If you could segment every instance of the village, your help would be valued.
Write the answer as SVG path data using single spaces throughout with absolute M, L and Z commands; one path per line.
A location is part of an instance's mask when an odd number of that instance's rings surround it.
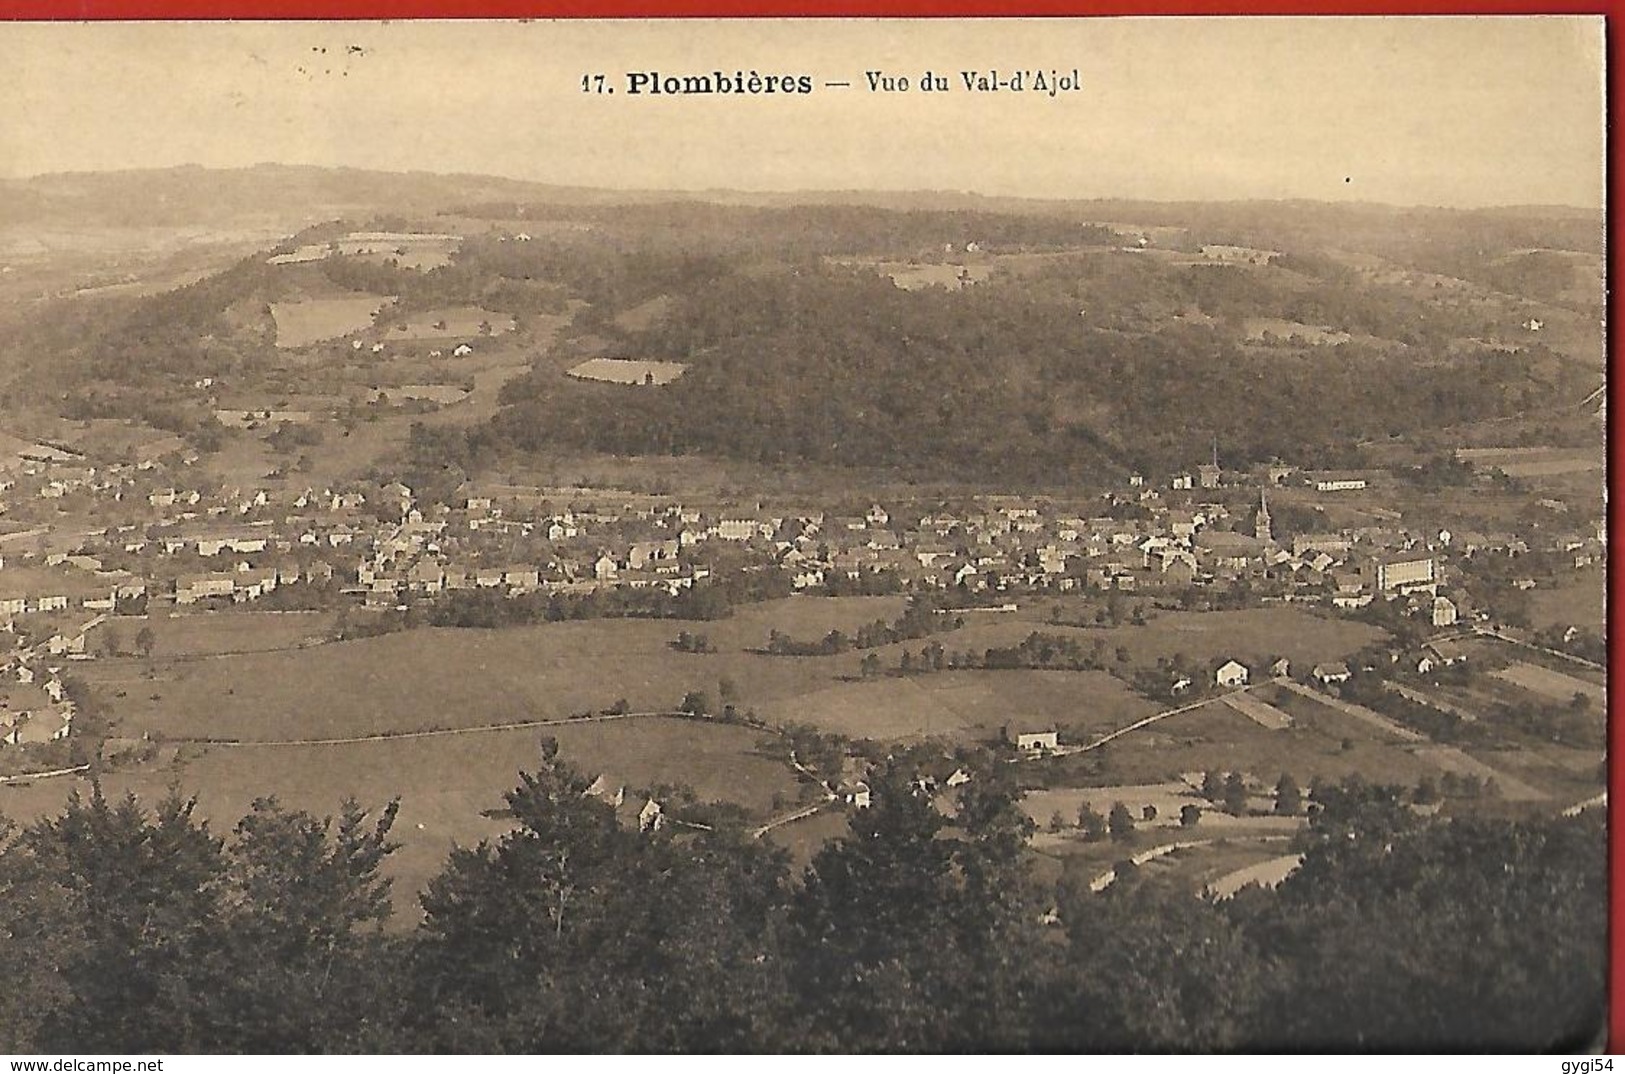
M 1372 504 L 1396 480 L 1389 471 L 1309 472 L 1281 463 L 1229 471 L 1213 462 L 1154 479 L 1132 474 L 1116 487 L 1078 498 L 970 495 L 956 501 L 820 504 L 698 501 L 615 489 L 467 483 L 450 504 L 422 502 L 400 481 L 317 488 L 221 487 L 187 479 L 196 457 L 179 452 L 159 461 L 99 461 L 46 449 L 20 453 L 0 481 L 0 624 L 15 639 L 5 658 L 0 741 L 15 747 L 60 741 L 71 732 L 75 701 L 64 691 L 64 663 L 151 649 L 150 630 L 124 637 L 106 624 L 123 616 L 228 616 L 247 609 L 402 612 L 474 594 L 510 598 L 638 592 L 673 597 L 702 583 L 750 575 L 774 594 L 900 594 L 929 597 L 937 607 L 995 611 L 1036 596 L 1093 595 L 1096 627 L 1142 621 L 1157 608 L 1195 610 L 1298 605 L 1332 616 L 1370 616 L 1373 603 L 1390 622 L 1410 623 L 1411 650 L 1402 654 L 1420 673 L 1456 660 L 1447 640 L 1423 649 L 1429 638 L 1526 628 L 1473 601 L 1466 581 L 1490 561 L 1521 592 L 1560 581 L 1559 574 L 1598 569 L 1607 551 L 1604 522 L 1575 522 L 1496 532 L 1452 531 Z M 1284 658 L 1249 668 L 1240 651 L 1208 668 L 1169 668 L 1160 682 L 1136 679 L 1137 689 L 1159 700 L 1288 673 Z M 1322 687 L 1348 678 L 1347 665 L 1333 661 L 1312 671 Z M 1272 514 L 1272 499 L 1298 520 L 1285 535 Z M 1059 747 L 1050 726 L 1019 744 Z M 1341 509 L 1354 496 L 1366 506 Z

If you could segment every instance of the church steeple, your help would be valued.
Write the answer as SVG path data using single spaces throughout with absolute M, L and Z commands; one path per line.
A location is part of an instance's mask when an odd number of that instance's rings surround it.
M 1261 488 L 1260 493 L 1260 503 L 1255 519 L 1254 535 L 1257 540 L 1273 544 L 1272 521 L 1267 505 L 1266 492 Z

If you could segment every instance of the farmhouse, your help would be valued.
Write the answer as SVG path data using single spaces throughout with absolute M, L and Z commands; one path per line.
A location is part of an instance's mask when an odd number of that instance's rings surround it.
M 1346 663 L 1338 662 L 1327 664 L 1317 664 L 1312 670 L 1312 677 L 1324 687 L 1347 682 L 1351 677 L 1351 672 Z
M 675 559 L 679 553 L 680 545 L 677 539 L 662 541 L 649 541 L 635 542 L 630 546 L 627 557 L 627 565 L 629 569 L 638 570 L 655 561 Z
M 174 597 L 176 605 L 190 605 L 209 598 L 234 596 L 238 582 L 235 572 L 224 571 L 204 574 L 184 575 L 176 579 Z
M 1053 751 L 1058 748 L 1058 732 L 1052 724 L 1026 720 L 1007 723 L 1003 729 L 1003 738 L 1019 750 L 1031 752 Z
M 1447 627 L 1455 625 L 1458 620 L 1458 609 L 1455 603 L 1445 596 L 1436 596 L 1433 601 L 1431 613 L 1431 622 L 1434 627 Z
M 446 577 L 444 565 L 432 559 L 422 559 L 409 569 L 407 579 L 409 587 L 415 592 L 432 593 L 440 592 L 446 586 Z
M 637 814 L 637 824 L 639 832 L 651 832 L 659 830 L 663 826 L 665 819 L 663 810 L 658 802 L 650 797 Z
M 1233 659 L 1227 661 L 1216 670 L 1215 677 L 1215 684 L 1222 687 L 1238 687 L 1246 685 L 1249 680 L 1249 669 L 1244 665 Z
M 1364 579 L 1357 573 L 1350 571 L 1341 571 L 1333 575 L 1334 589 L 1332 599 L 1334 606 L 1341 608 L 1359 608 L 1371 603 L 1373 596 L 1366 588 Z
M 196 547 L 199 556 L 212 557 L 228 550 L 240 554 L 260 553 L 266 550 L 270 532 L 265 529 L 242 529 L 221 531 L 197 536 Z
M 1468 659 L 1468 654 L 1466 650 L 1460 643 L 1449 640 L 1434 641 L 1423 648 L 1423 654 L 1432 658 L 1433 666 L 1453 666 Z

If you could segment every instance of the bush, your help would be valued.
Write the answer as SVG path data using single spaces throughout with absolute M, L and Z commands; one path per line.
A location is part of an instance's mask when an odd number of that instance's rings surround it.
M 1107 835 L 1107 823 L 1105 818 L 1086 801 L 1080 808 L 1078 820 L 1078 825 L 1082 831 L 1085 842 L 1098 842 Z
M 1132 839 L 1135 832 L 1135 822 L 1128 808 L 1122 802 L 1116 802 L 1112 807 L 1108 821 L 1108 826 L 1112 840 L 1118 842 L 1126 842 Z

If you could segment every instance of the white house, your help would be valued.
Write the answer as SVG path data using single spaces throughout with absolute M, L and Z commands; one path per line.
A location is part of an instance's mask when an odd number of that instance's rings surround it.
M 1058 731 L 1051 727 L 1045 727 L 1034 724 L 1023 724 L 1019 725 L 1005 725 L 1003 736 L 1019 750 L 1035 752 L 1056 750 L 1058 746 Z
M 1215 675 L 1216 684 L 1223 687 L 1238 687 L 1246 685 L 1249 680 L 1249 669 L 1244 665 L 1234 660 L 1229 660 L 1218 668 Z
M 1339 662 L 1330 664 L 1317 664 L 1312 670 L 1313 677 L 1323 686 L 1345 683 L 1351 678 L 1351 672 L 1346 663 Z

